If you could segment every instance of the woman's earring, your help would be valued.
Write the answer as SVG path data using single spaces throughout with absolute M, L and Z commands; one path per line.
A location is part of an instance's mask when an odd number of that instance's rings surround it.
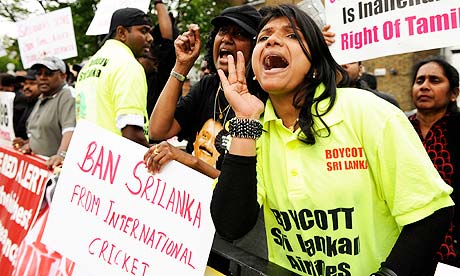
M 312 78 L 315 79 L 316 77 L 316 71 L 314 71 L 313 74 Z
M 256 76 L 254 75 L 252 79 L 255 80 L 256 80 Z

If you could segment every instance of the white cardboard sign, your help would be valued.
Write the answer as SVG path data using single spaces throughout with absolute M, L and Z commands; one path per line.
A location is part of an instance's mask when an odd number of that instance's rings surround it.
M 15 134 L 13 126 L 13 109 L 15 94 L 14 92 L 10 92 L 0 91 L 0 139 L 1 143 L 0 144 L 12 146 L 12 142 L 15 137 Z
M 18 41 L 22 63 L 25 69 L 33 65 L 36 61 L 46 56 L 55 56 L 64 60 L 78 55 L 72 18 L 71 9 L 68 7 L 41 15 L 32 17 L 17 23 Z
M 325 0 L 327 23 L 331 25 L 331 31 L 336 33 L 336 42 L 329 48 L 338 63 L 342 64 L 385 56 L 457 45 L 460 34 L 460 5 L 458 1 L 444 0 L 421 1 L 417 0 L 403 1 L 389 0 L 381 1 L 341 0 Z
M 43 238 L 45 244 L 72 260 L 93 275 L 203 275 L 205 270 L 215 231 L 210 214 L 210 203 L 212 195 L 212 179 L 189 168 L 175 161 L 170 162 L 156 175 L 148 173 L 143 162 L 143 156 L 147 149 L 138 144 L 109 132 L 86 121 L 80 119 L 75 130 L 57 186 L 53 199 Z
M 434 276 L 456 276 L 460 275 L 460 269 L 452 266 L 441 263 L 438 263 Z
M 106 34 L 109 32 L 110 24 L 111 17 L 114 11 L 118 9 L 128 7 L 137 8 L 147 13 L 150 4 L 150 0 L 101 0 L 97 7 L 95 15 L 87 30 L 86 35 L 97 35 Z

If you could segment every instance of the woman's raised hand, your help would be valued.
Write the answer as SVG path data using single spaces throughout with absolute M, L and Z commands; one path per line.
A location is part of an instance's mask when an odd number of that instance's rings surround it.
M 236 117 L 256 119 L 260 119 L 260 115 L 264 110 L 264 105 L 262 101 L 255 96 L 249 93 L 246 81 L 245 72 L 246 72 L 244 56 L 242 52 L 238 50 L 236 65 L 233 56 L 229 55 L 228 58 L 228 78 L 223 71 L 219 69 L 218 72 L 226 98 L 229 103 L 232 107 L 235 113 Z
M 182 34 L 178 36 L 174 43 L 175 47 L 176 55 L 176 65 L 180 65 L 190 67 L 187 69 L 191 68 L 198 57 L 200 53 L 201 43 L 199 28 L 197 24 L 190 24 L 187 31 Z

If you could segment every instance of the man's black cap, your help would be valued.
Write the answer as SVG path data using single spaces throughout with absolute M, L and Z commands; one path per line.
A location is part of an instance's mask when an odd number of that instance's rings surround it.
M 36 70 L 30 69 L 28 69 L 25 75 L 17 75 L 16 77 L 16 81 L 19 82 L 24 82 L 26 80 L 36 80 Z
M 235 24 L 241 28 L 252 36 L 257 36 L 257 29 L 262 18 L 260 14 L 253 6 L 249 5 L 242 5 L 224 9 L 220 15 L 212 19 L 211 22 L 215 27 L 219 27 L 229 23 L 229 22 Z
M 143 11 L 136 8 L 123 8 L 117 10 L 112 14 L 109 32 L 103 40 L 102 45 L 106 40 L 110 39 L 115 32 L 117 27 L 120 26 L 127 27 L 141 25 L 147 25 L 152 26 L 152 21 L 150 17 L 145 13 Z

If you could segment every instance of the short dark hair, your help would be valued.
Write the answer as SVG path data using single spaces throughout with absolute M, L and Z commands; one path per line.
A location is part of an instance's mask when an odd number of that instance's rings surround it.
M 262 17 L 258 11 L 252 6 L 248 5 L 239 5 L 241 6 L 230 7 L 225 9 L 217 16 L 210 21 L 214 27 L 208 34 L 206 39 L 205 48 L 206 52 L 204 58 L 208 62 L 208 67 L 211 73 L 217 73 L 217 69 L 215 67 L 213 53 L 213 47 L 216 35 L 219 31 L 220 27 L 224 24 L 234 25 L 243 30 L 251 36 L 255 35 L 257 32 L 257 28 L 259 24 Z M 251 39 L 251 42 L 254 44 L 252 37 L 247 37 Z M 250 60 L 250 57 L 246 57 L 244 58 Z M 253 48 L 251 46 L 251 54 Z
M 8 73 L 0 73 L 0 84 L 3 86 L 14 86 L 16 77 Z
M 377 90 L 377 78 L 372 74 L 368 74 L 370 73 L 363 72 L 360 78 L 362 80 L 366 82 L 370 89 Z

